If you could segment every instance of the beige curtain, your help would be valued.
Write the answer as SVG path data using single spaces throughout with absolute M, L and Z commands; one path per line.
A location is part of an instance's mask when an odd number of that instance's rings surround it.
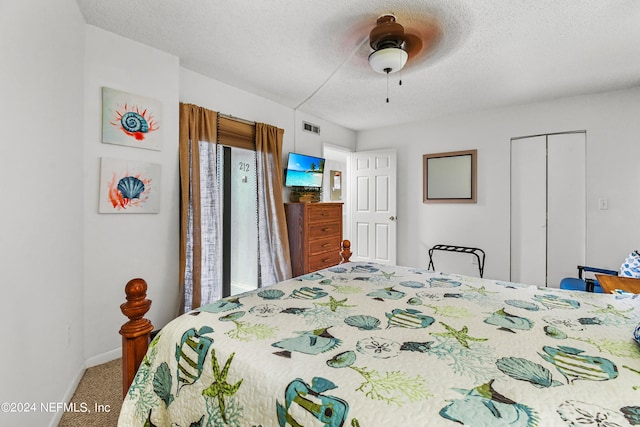
M 221 246 L 219 217 L 216 146 L 218 113 L 195 105 L 180 103 L 179 154 L 181 199 L 180 210 L 180 302 L 178 312 L 182 313 L 198 307 L 203 304 L 217 300 L 221 294 L 220 273 L 221 269 L 220 260 Z
M 259 268 L 260 286 L 268 286 L 291 277 L 291 268 L 287 229 L 282 193 L 282 146 L 284 130 L 273 126 L 261 123 L 256 123 L 256 148 L 258 195 L 258 231 L 259 253 Z

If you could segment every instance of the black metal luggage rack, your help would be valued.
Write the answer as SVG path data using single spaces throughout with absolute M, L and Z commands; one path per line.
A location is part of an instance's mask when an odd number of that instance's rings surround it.
M 434 246 L 428 250 L 429 260 L 428 269 L 434 271 L 435 269 L 432 258 L 433 252 L 437 250 L 442 251 L 462 253 L 468 253 L 473 255 L 477 258 L 480 277 L 481 279 L 483 277 L 485 258 L 485 253 L 482 249 L 470 247 L 459 246 L 438 244 Z

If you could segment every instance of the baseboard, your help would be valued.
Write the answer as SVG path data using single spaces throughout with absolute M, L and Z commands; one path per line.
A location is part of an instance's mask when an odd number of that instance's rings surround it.
M 120 347 L 115 349 L 107 352 L 87 359 L 85 363 L 87 368 L 95 366 L 112 361 L 121 357 L 122 355 L 122 351 Z
M 66 392 L 65 392 L 62 402 L 70 402 L 84 374 L 86 370 L 86 362 L 85 365 L 81 365 L 77 373 L 74 377 Z M 62 417 L 64 413 L 63 411 L 56 411 L 48 427 L 55 427 L 59 426 Z

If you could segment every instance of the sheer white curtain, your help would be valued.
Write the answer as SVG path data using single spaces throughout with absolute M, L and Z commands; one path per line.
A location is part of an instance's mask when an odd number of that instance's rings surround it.
M 261 123 L 256 123 L 256 148 L 257 168 L 258 204 L 259 273 L 260 277 L 259 286 L 267 286 L 289 278 L 292 274 L 286 220 L 282 192 L 282 144 L 284 130 Z
M 194 105 L 180 103 L 180 170 L 181 192 L 180 281 L 180 299 L 179 314 L 219 299 L 222 295 L 222 270 L 221 255 L 222 251 L 221 222 L 217 157 L 217 113 Z

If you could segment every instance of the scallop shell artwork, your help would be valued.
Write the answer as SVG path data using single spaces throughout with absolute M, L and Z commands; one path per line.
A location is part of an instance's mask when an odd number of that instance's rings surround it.
M 128 176 L 119 180 L 117 188 L 125 199 L 139 199 L 141 194 L 145 191 L 145 186 L 142 180 L 132 176 Z
M 100 186 L 99 213 L 158 213 L 160 206 L 161 180 L 161 165 L 153 163 L 102 157 L 100 171 Z
M 276 300 L 281 298 L 285 294 L 282 290 L 276 289 L 265 289 L 256 294 L 260 297 L 267 300 Z
M 353 315 L 355 316 L 350 316 L 344 319 L 344 321 L 347 325 L 355 327 L 361 330 L 375 330 L 379 329 L 380 320 L 375 317 L 366 315 Z

